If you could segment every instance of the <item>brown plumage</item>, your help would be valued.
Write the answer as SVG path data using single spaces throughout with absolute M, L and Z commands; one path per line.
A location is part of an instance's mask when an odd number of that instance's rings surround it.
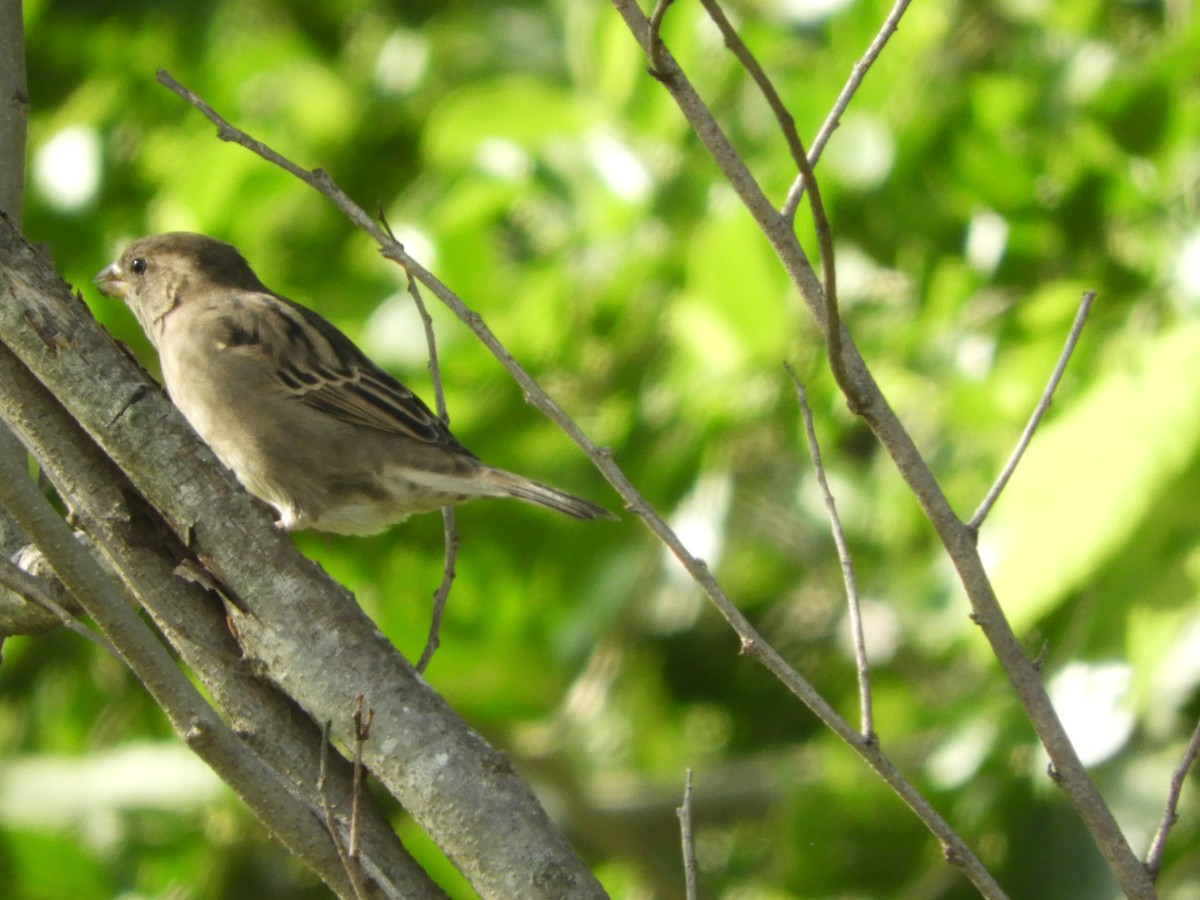
M 582 519 L 616 518 L 601 507 L 557 489 L 487 465 L 465 448 L 417 396 L 373 363 L 343 333 L 319 315 L 267 289 L 234 247 L 197 233 L 169 233 L 141 238 L 94 278 L 103 293 L 124 299 L 157 350 L 167 391 L 189 422 L 249 491 L 277 509 L 280 527 L 357 534 L 375 533 L 410 515 L 481 497 L 514 497 Z

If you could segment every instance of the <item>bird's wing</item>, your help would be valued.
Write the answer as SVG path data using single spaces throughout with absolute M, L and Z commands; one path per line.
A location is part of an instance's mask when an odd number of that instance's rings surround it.
M 296 400 L 346 423 L 404 436 L 470 455 L 424 402 L 400 382 L 370 361 L 347 336 L 318 314 L 277 294 L 262 292 L 238 293 L 226 307 L 226 347 L 237 351 L 263 354 L 273 367 L 276 379 Z

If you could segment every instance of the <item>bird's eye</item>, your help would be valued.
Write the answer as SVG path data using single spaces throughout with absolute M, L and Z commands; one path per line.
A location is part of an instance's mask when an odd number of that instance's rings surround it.
M 130 264 L 130 268 L 133 273 L 139 275 L 143 274 L 146 271 L 147 265 L 146 259 L 138 257 L 133 259 Z

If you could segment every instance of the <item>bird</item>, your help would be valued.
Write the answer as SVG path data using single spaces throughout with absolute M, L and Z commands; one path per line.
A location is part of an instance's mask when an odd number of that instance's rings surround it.
M 266 288 L 236 247 L 200 233 L 172 232 L 138 238 L 92 279 L 102 294 L 124 300 L 157 352 L 167 393 L 192 427 L 249 492 L 275 509 L 280 529 L 364 535 L 378 533 L 409 516 L 483 497 L 513 497 L 580 519 L 618 518 L 601 506 L 540 482 L 488 465 L 455 438 L 445 423 L 414 393 L 372 361 L 344 333 L 314 311 Z

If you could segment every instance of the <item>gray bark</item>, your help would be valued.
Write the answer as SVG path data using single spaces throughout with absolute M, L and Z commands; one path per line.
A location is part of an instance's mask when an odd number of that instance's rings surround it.
M 0 339 L 114 463 L 163 520 L 161 539 L 120 546 L 130 512 L 112 498 L 80 518 L 90 522 L 115 521 L 112 532 L 119 540 L 108 555 L 131 593 L 150 609 L 180 648 L 193 641 L 192 654 L 212 654 L 215 666 L 237 660 L 238 648 L 211 629 L 201 641 L 179 625 L 180 608 L 158 607 L 147 585 L 147 570 L 154 570 L 163 595 L 182 554 L 219 586 L 237 635 L 244 669 L 266 676 L 319 722 L 331 721 L 333 734 L 348 746 L 353 744 L 352 711 L 358 694 L 375 713 L 362 757 L 372 772 L 418 821 L 484 898 L 546 898 L 603 897 L 603 891 L 506 759 L 461 721 L 377 630 L 348 593 L 295 551 L 288 538 L 272 526 L 270 516 L 246 496 L 141 370 L 113 342 L 55 274 L 48 260 L 30 248 L 8 222 L 1 222 L 0 235 Z M 194 595 L 185 606 L 204 605 L 199 589 L 174 580 L 176 592 Z M 254 727 L 254 717 L 237 708 L 226 711 L 242 727 Z M 40 452 L 52 462 L 56 451 L 48 444 Z M 86 505 L 82 490 L 71 501 Z

